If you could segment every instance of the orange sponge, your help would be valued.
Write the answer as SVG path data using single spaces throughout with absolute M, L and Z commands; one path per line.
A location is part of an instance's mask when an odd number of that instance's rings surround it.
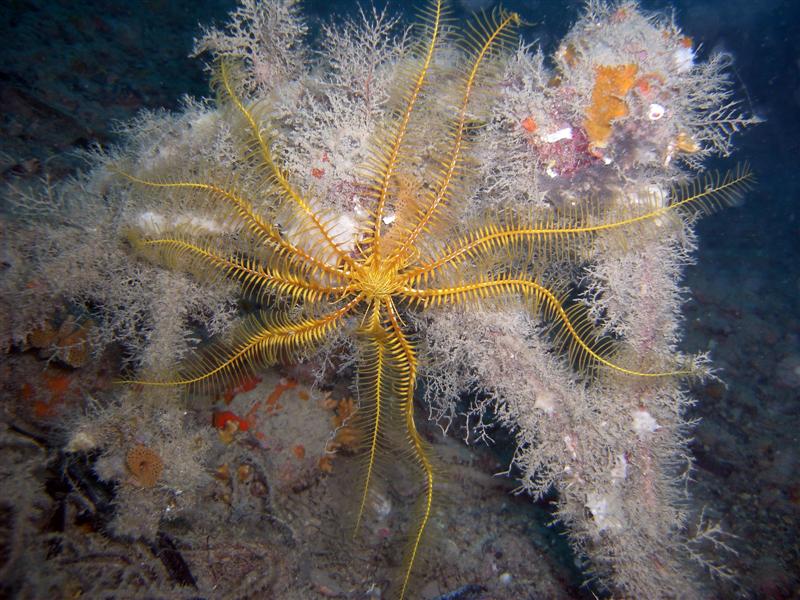
M 612 133 L 612 122 L 616 119 L 626 116 L 629 111 L 624 98 L 634 84 L 639 67 L 635 64 L 627 64 L 616 66 L 607 66 L 601 65 L 596 67 L 596 76 L 591 98 L 591 104 L 585 115 L 584 127 L 592 148 L 605 148 Z

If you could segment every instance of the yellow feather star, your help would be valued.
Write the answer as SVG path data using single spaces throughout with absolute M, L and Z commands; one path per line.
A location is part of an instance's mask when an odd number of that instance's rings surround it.
M 202 197 L 239 226 L 239 236 L 252 238 L 244 250 L 228 254 L 215 248 L 212 238 L 189 231 L 161 237 L 133 236 L 132 241 L 145 253 L 239 280 L 243 288 L 266 301 L 267 310 L 247 320 L 233 345 L 216 347 L 196 357 L 179 376 L 169 381 L 136 383 L 203 387 L 234 381 L 253 369 L 308 354 L 335 333 L 354 327 L 359 347 L 359 425 L 364 434 L 365 473 L 359 502 L 358 523 L 362 520 L 379 455 L 398 443 L 397 429 L 420 474 L 422 485 L 420 516 L 412 532 L 398 596 L 405 597 L 424 533 L 430 522 L 438 476 L 430 451 L 416 427 L 413 401 L 418 368 L 417 348 L 402 315 L 408 311 L 508 297 L 520 298 L 559 328 L 557 335 L 578 367 L 600 366 L 632 376 L 659 377 L 689 373 L 690 369 L 678 368 L 657 373 L 643 372 L 614 363 L 606 346 L 592 337 L 587 320 L 574 308 L 566 308 L 556 292 L 536 277 L 549 257 L 580 259 L 581 252 L 599 234 L 635 227 L 686 209 L 709 210 L 716 203 L 732 201 L 752 179 L 746 168 L 702 186 L 674 191 L 671 203 L 614 212 L 588 208 L 565 214 L 495 216 L 457 237 L 442 232 L 441 221 L 455 213 L 456 184 L 461 183 L 475 123 L 469 108 L 481 84 L 481 70 L 503 47 L 520 17 L 501 11 L 479 21 L 465 37 L 471 58 L 460 79 L 460 90 L 442 155 L 423 195 L 395 215 L 395 220 L 387 225 L 387 211 L 401 203 L 393 196 L 407 158 L 410 128 L 443 35 L 442 1 L 435 1 L 426 18 L 426 38 L 421 44 L 401 102 L 366 168 L 373 209 L 353 250 L 345 249 L 332 232 L 331 219 L 291 183 L 291 175 L 278 164 L 270 131 L 234 91 L 230 64 L 221 64 L 218 77 L 219 92 L 249 139 L 240 166 L 266 172 L 266 194 L 284 220 L 260 214 L 241 185 L 198 180 L 163 181 L 121 173 L 137 185 Z M 294 235 L 287 236 L 287 215 Z

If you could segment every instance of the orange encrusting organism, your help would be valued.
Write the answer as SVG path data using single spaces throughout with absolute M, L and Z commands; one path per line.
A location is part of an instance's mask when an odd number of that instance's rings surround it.
M 163 460 L 157 452 L 146 446 L 140 444 L 131 448 L 126 455 L 126 464 L 129 470 L 140 485 L 147 488 L 154 487 L 157 483 L 161 476 L 164 466 Z
M 606 147 L 611 136 L 614 121 L 627 115 L 629 111 L 625 98 L 635 83 L 638 67 L 635 63 L 616 66 L 599 65 L 595 69 L 595 80 L 591 96 L 591 103 L 586 112 L 583 126 L 589 139 L 591 147 L 600 149 Z
M 529 116 L 524 119 L 520 123 L 522 128 L 528 133 L 532 133 L 536 131 L 538 127 L 536 122 L 533 117 Z
M 298 385 L 297 381 L 287 378 L 281 378 L 273 391 L 268 396 L 266 399 L 266 406 L 268 410 L 276 408 L 281 397 L 286 391 L 293 389 Z

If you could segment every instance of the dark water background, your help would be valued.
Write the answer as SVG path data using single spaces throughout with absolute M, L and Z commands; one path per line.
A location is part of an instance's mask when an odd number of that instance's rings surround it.
M 721 170 L 749 160 L 760 182 L 741 207 L 725 210 L 701 223 L 698 262 L 686 275 L 695 297 L 687 307 L 687 350 L 711 348 L 727 387 L 711 385 L 697 390 L 699 425 L 692 448 L 698 463 L 693 494 L 743 540 L 738 569 L 744 574 L 743 586 L 755 597 L 797 597 L 799 559 L 800 465 L 797 430 L 800 426 L 800 225 L 797 202 L 800 186 L 800 2 L 791 0 L 647 0 L 641 4 L 646 10 L 674 10 L 685 33 L 701 44 L 700 55 L 720 48 L 734 55 L 736 91 L 745 108 L 767 120 L 738 136 L 736 157 L 717 162 Z M 70 151 L 97 142 L 114 143 L 113 121 L 129 119 L 143 108 L 178 108 L 181 95 L 205 96 L 208 82 L 200 61 L 188 58 L 199 24 L 224 23 L 234 3 L 226 0 L 188 1 L 153 0 L 133 2 L 3 0 L 0 15 L 0 151 L 15 160 L 4 162 L 3 180 L 40 176 L 65 177 L 79 164 Z M 528 39 L 538 39 L 549 54 L 580 12 L 582 2 L 555 0 L 506 3 L 533 24 L 521 32 Z M 355 13 L 357 3 L 310 0 L 303 6 L 314 32 L 321 21 Z M 414 11 L 405 10 L 410 22 Z

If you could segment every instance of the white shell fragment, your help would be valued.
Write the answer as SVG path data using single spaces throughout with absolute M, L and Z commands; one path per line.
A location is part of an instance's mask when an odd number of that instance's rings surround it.
M 537 394 L 534 404 L 534 408 L 540 409 L 550 417 L 555 411 L 557 401 L 556 397 L 553 393 L 546 391 L 542 391 Z
M 694 65 L 694 60 L 695 56 L 692 48 L 680 47 L 673 52 L 673 63 L 679 73 L 684 73 L 690 71 Z
M 212 219 L 191 214 L 180 213 L 173 216 L 168 220 L 164 215 L 151 211 L 146 211 L 137 215 L 136 220 L 140 228 L 147 234 L 156 234 L 165 230 L 177 227 L 188 227 L 194 229 L 200 229 L 212 233 L 221 233 L 231 230 L 218 222 Z
M 585 506 L 588 508 L 599 531 L 603 531 L 608 529 L 617 530 L 622 528 L 622 523 L 617 515 L 618 513 L 617 503 L 607 496 L 594 492 L 588 494 Z
M 211 233 L 222 233 L 227 230 L 219 223 L 213 219 L 194 215 L 181 214 L 183 215 L 177 215 L 174 220 L 174 225 L 178 227 L 187 227 L 204 230 Z
M 666 111 L 665 107 L 657 103 L 653 103 L 649 105 L 648 112 L 648 118 L 653 121 L 661 119 L 664 115 Z
M 164 229 L 166 219 L 161 215 L 152 211 L 146 211 L 138 215 L 137 219 L 137 223 L 139 227 L 147 232 L 157 232 Z
M 561 140 L 572 139 L 572 127 L 566 127 L 551 133 L 543 136 L 542 139 L 545 143 L 554 143 Z
M 621 481 L 627 479 L 628 469 L 628 461 L 624 453 L 617 455 L 616 459 L 615 466 L 611 471 L 611 476 L 612 480 L 617 481 Z
M 640 438 L 644 438 L 649 434 L 661 428 L 660 427 L 655 418 L 646 410 L 638 410 L 633 412 L 633 429 Z

